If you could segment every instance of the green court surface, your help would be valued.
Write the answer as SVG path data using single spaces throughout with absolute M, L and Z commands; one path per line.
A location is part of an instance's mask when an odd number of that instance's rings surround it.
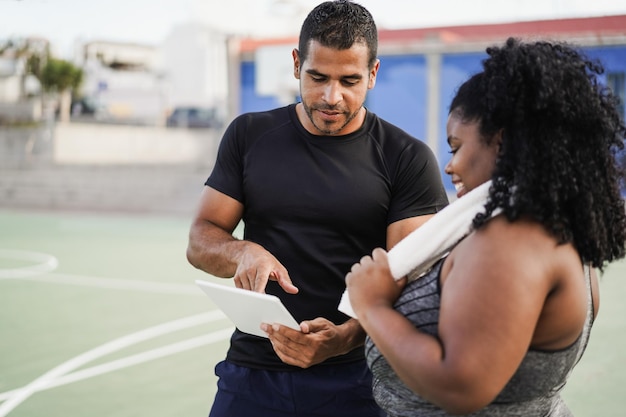
M 190 218 L 108 214 L 21 212 L 0 210 L 0 417 L 79 416 L 104 417 L 154 417 L 207 416 L 216 387 L 213 367 L 225 355 L 232 326 L 194 283 L 195 279 L 219 280 L 194 269 L 186 262 L 185 253 Z M 564 397 L 577 417 L 623 417 L 626 413 L 626 263 L 622 261 L 608 268 L 601 282 L 602 304 L 586 354 L 570 379 Z

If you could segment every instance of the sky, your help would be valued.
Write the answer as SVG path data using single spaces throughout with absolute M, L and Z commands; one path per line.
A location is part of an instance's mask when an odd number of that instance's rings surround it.
M 16 37 L 37 36 L 46 38 L 52 43 L 52 52 L 55 56 L 68 59 L 72 56 L 74 46 L 78 43 L 95 40 L 118 41 L 157 45 L 163 41 L 174 27 L 189 22 L 201 22 L 220 32 L 260 37 L 296 35 L 304 16 L 322 0 L 0 0 L 0 40 Z M 393 29 L 460 25 L 560 18 L 626 14 L 626 1 L 621 0 L 355 0 L 370 10 L 380 28 Z

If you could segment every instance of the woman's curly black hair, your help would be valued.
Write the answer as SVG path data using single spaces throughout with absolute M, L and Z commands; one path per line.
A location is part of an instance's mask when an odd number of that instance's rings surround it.
M 487 142 L 502 130 L 502 141 L 485 210 L 474 219 L 474 227 L 479 228 L 488 221 L 495 209 L 500 208 L 510 221 L 523 217 L 539 222 L 561 243 L 573 242 L 583 261 L 599 268 L 625 255 L 626 233 L 626 212 L 620 189 L 625 177 L 624 168 L 617 159 L 618 152 L 624 149 L 626 127 L 618 109 L 618 99 L 596 79 L 604 70 L 599 62 L 590 60 L 568 43 L 542 41 L 526 42 L 510 37 L 503 46 L 487 48 L 488 58 L 483 61 L 483 71 L 473 76 L 460 87 L 450 106 L 450 111 L 458 112 L 465 121 L 479 121 L 481 138 Z

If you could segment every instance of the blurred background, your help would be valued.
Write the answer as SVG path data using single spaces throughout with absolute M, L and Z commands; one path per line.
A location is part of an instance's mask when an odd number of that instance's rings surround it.
M 207 415 L 215 387 L 212 366 L 225 355 L 230 323 L 210 315 L 212 306 L 192 281 L 213 278 L 192 268 L 185 260 L 186 234 L 203 184 L 211 170 L 223 130 L 237 114 L 281 106 L 298 100 L 298 85 L 292 74 L 292 52 L 303 19 L 319 0 L 0 0 L 0 416 L 154 416 Z M 378 24 L 381 66 L 376 86 L 368 95 L 366 107 L 425 142 L 435 151 L 451 199 L 455 190 L 442 170 L 448 159 L 445 131 L 448 104 L 457 86 L 480 67 L 487 46 L 503 43 L 508 36 L 562 40 L 577 44 L 588 56 L 601 60 L 606 70 L 599 80 L 621 98 L 622 114 L 626 100 L 626 3 L 622 0 L 440 0 L 428 2 L 411 0 L 360 0 L 372 13 Z M 626 403 L 621 393 L 626 382 L 625 262 L 609 267 L 603 279 L 603 306 L 587 353 L 565 393 L 577 416 L 623 416 Z M 90 367 L 85 351 L 96 364 Z
M 297 46 L 297 36 L 302 20 L 318 0 L 158 0 L 154 1 L 0 0 L 0 207 L 154 211 L 190 214 L 199 187 L 211 168 L 222 130 L 236 115 L 286 104 L 298 100 L 298 85 L 292 74 L 291 50 Z M 449 99 L 460 82 L 478 69 L 486 46 L 504 41 L 508 36 L 539 37 L 577 42 L 591 56 L 601 59 L 608 71 L 602 80 L 623 99 L 626 93 L 626 3 L 618 0 L 555 0 L 479 1 L 443 0 L 425 3 L 408 0 L 363 0 L 379 24 L 381 69 L 376 88 L 368 96 L 366 107 L 430 144 L 443 167 L 447 161 L 444 127 Z M 442 170 L 449 191 L 454 190 Z

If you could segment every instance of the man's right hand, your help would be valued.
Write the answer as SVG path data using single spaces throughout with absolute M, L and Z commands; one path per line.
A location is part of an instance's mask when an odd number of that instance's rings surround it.
M 241 220 L 244 208 L 240 202 L 210 187 L 206 186 L 203 190 L 197 214 L 191 226 L 187 251 L 187 258 L 193 266 L 215 276 L 226 278 L 233 277 L 236 287 L 264 293 L 268 279 L 277 281 L 283 290 L 294 295 L 299 289 L 293 285 L 286 269 L 270 252 L 260 245 L 250 241 L 239 240 L 232 235 L 235 228 Z
M 252 242 L 242 242 L 241 254 L 236 271 L 233 277 L 236 287 L 263 293 L 269 280 L 277 281 L 283 290 L 288 293 L 294 294 L 298 292 L 298 288 L 294 286 L 285 267 L 269 252 L 261 246 Z

